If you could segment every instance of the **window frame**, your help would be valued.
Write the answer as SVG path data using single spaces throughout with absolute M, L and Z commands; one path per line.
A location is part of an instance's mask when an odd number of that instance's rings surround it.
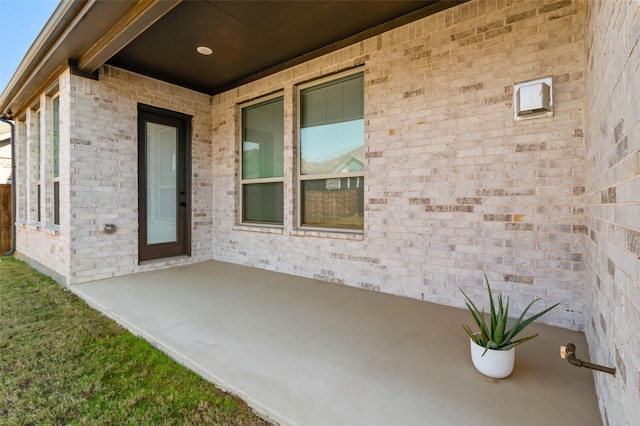
M 237 105 L 238 128 L 237 135 L 239 156 L 238 175 L 238 209 L 237 224 L 244 226 L 252 226 L 274 228 L 283 228 L 285 219 L 285 208 L 284 204 L 286 197 L 286 192 L 285 178 L 286 172 L 285 167 L 286 163 L 285 140 L 284 133 L 286 133 L 285 118 L 285 100 L 284 91 L 279 91 L 268 95 L 259 97 Z M 282 99 L 283 107 L 283 139 L 282 143 L 283 163 L 283 169 L 282 176 L 277 177 L 259 178 L 251 178 L 245 179 L 243 176 L 244 152 L 243 146 L 244 142 L 244 125 L 243 118 L 245 109 L 251 107 L 265 103 L 271 102 L 278 99 Z M 283 215 L 282 222 L 245 221 L 245 204 L 244 206 L 245 185 L 260 184 L 267 184 L 270 183 L 281 183 L 283 192 L 282 197 L 282 207 Z
M 42 195 L 42 180 L 43 176 L 42 169 L 42 109 L 39 105 L 35 111 L 34 109 L 35 123 L 35 141 L 34 139 L 35 147 L 35 165 L 36 201 L 36 222 L 39 226 L 42 222 L 42 208 L 43 204 Z
M 29 165 L 27 163 L 29 147 L 29 140 L 27 137 L 27 114 L 25 111 L 16 121 L 16 140 L 26 142 L 24 143 L 16 143 L 17 175 L 25 178 L 17 179 L 16 190 L 16 217 L 15 221 L 26 225 L 28 218 L 28 201 L 27 194 Z M 13 179 L 11 184 L 14 184 Z
M 51 98 L 51 121 L 52 125 L 51 140 L 51 168 L 53 204 L 53 226 L 60 226 L 60 203 L 59 196 L 60 174 L 60 102 L 60 94 L 56 92 Z M 58 172 L 56 177 L 56 143 L 58 148 L 57 153 Z M 57 121 L 56 118 L 56 99 L 57 101 Z M 56 138 L 56 126 L 57 128 L 57 141 Z
M 357 68 L 333 74 L 328 76 L 303 83 L 296 86 L 296 101 L 297 109 L 295 129 L 296 137 L 295 163 L 296 167 L 296 207 L 295 211 L 297 228 L 304 231 L 313 231 L 337 233 L 360 234 L 364 234 L 365 227 L 364 222 L 365 199 L 364 192 L 364 179 L 366 176 L 366 170 L 364 166 L 362 171 L 356 172 L 331 173 L 315 174 L 302 174 L 302 151 L 301 147 L 302 141 L 302 106 L 301 95 L 304 90 L 347 77 L 361 74 L 363 79 L 363 89 L 367 90 L 364 84 L 365 71 L 360 67 Z M 363 183 L 363 197 L 362 201 L 363 209 L 363 223 L 362 228 L 334 227 L 307 225 L 303 225 L 303 182 L 307 181 L 337 179 L 346 179 L 350 180 L 352 178 L 362 179 Z M 363 151 L 365 147 L 366 135 L 366 120 L 365 118 L 364 123 Z M 363 106 L 366 108 L 366 95 L 363 91 Z M 366 109 L 363 117 L 366 117 Z

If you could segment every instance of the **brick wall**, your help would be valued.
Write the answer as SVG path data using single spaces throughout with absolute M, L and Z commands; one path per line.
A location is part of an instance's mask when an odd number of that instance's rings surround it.
M 584 166 L 583 159 L 584 35 L 585 4 L 581 1 L 540 1 L 472 1 L 212 98 L 199 93 L 104 65 L 98 82 L 65 72 L 59 79 L 63 125 L 61 129 L 61 222 L 58 234 L 51 235 L 29 227 L 34 215 L 32 182 L 18 187 L 25 201 L 19 214 L 25 224 L 18 232 L 21 250 L 74 283 L 213 258 L 462 307 L 459 287 L 482 298 L 482 270 L 487 272 L 496 289 L 511 293 L 514 315 L 536 296 L 544 299 L 538 306 L 561 303 L 544 321 L 574 329 L 584 328 Z M 360 65 L 365 73 L 365 226 L 363 235 L 299 230 L 295 227 L 295 84 Z M 137 106 L 139 102 L 193 115 L 193 258 L 137 264 Z M 285 93 L 285 216 L 283 229 L 237 226 L 238 121 L 237 104 L 276 91 Z M 555 116 L 517 122 L 513 121 L 513 83 L 552 75 Z M 20 131 L 28 138 L 33 126 L 29 111 Z M 119 227 L 115 235 L 102 232 L 107 222 Z M 29 168 L 29 145 L 21 151 Z
M 606 425 L 635 424 L 640 418 L 640 105 L 640 20 L 640 8 L 637 2 L 623 0 L 591 1 L 588 16 L 586 48 L 587 56 L 586 102 L 585 109 L 586 176 L 585 195 L 587 232 L 585 261 L 587 266 L 586 283 L 588 304 L 587 308 L 586 331 L 592 359 L 599 363 L 617 367 L 617 375 L 595 374 L 596 384 L 602 414 Z
M 72 235 L 70 244 L 71 254 L 70 282 L 76 283 L 185 263 L 211 259 L 211 172 L 211 97 L 199 93 L 105 65 L 100 71 L 99 81 L 70 75 L 70 99 L 75 106 L 71 112 L 71 124 L 69 143 L 69 162 L 63 166 L 72 168 L 69 183 L 69 206 Z M 138 103 L 150 105 L 192 115 L 192 257 L 153 261 L 138 265 L 138 248 L 137 107 Z M 118 230 L 112 234 L 104 233 L 104 224 L 115 224 Z
M 40 94 L 36 102 L 18 118 L 16 128 L 16 158 L 18 178 L 16 190 L 17 194 L 16 235 L 16 256 L 25 260 L 37 269 L 51 276 L 61 283 L 68 284 L 70 259 L 69 250 L 69 222 L 64 220 L 69 215 L 63 215 L 59 226 L 54 224 L 53 191 L 53 119 L 52 96 L 60 96 L 60 156 L 61 160 L 60 177 L 61 183 L 69 178 L 69 170 L 61 168 L 65 158 L 64 149 L 69 132 L 69 114 L 70 106 L 68 76 L 68 71 L 62 74 L 49 92 Z M 61 190 L 61 212 L 69 206 Z M 37 123 L 37 111 L 41 112 L 39 132 Z M 40 204 L 38 207 L 38 185 L 40 185 Z M 39 151 L 37 139 L 39 134 L 40 140 Z
M 471 294 L 484 295 L 481 272 L 485 270 L 497 289 L 510 292 L 515 313 L 535 297 L 543 298 L 538 307 L 560 301 L 561 306 L 544 318 L 546 322 L 578 330 L 583 328 L 584 296 L 584 167 L 583 156 L 584 38 L 585 2 L 584 1 L 473 1 L 356 44 L 320 58 L 214 97 L 213 179 L 214 213 L 213 256 L 218 259 L 462 307 L 460 287 Z M 321 76 L 362 64 L 365 74 L 365 234 L 361 235 L 295 230 L 295 85 Z M 283 229 L 237 226 L 237 104 L 281 89 L 285 99 L 285 213 Z M 513 83 L 553 76 L 554 117 L 515 122 L 513 118 Z
M 211 100 L 209 96 L 104 65 L 98 81 L 73 75 L 67 69 L 57 80 L 60 102 L 60 226 L 52 226 L 53 212 L 52 183 L 46 181 L 42 197 L 41 222 L 37 224 L 37 201 L 35 125 L 36 108 L 28 110 L 18 121 L 18 162 L 21 179 L 18 183 L 18 256 L 65 284 L 72 284 L 180 264 L 205 260 L 211 258 L 211 152 Z M 137 111 L 138 102 L 192 115 L 192 257 L 138 263 Z M 51 130 L 46 124 L 52 121 L 42 119 L 41 175 L 49 177 L 52 173 L 50 136 Z M 42 93 L 38 104 L 42 114 L 50 114 L 51 97 Z M 116 224 L 117 230 L 114 234 L 104 232 L 105 224 Z
M 640 132 L 639 9 L 633 1 L 531 0 L 475 0 L 211 98 L 201 94 L 108 66 L 101 68 L 99 82 L 65 73 L 59 79 L 61 118 L 61 224 L 57 231 L 47 228 L 50 212 L 44 208 L 44 226 L 35 226 L 35 188 L 33 164 L 34 111 L 17 118 L 18 170 L 24 179 L 18 182 L 18 252 L 61 281 L 74 283 L 211 258 L 462 307 L 458 286 L 480 298 L 484 293 L 481 277 L 484 269 L 497 289 L 511 294 L 514 315 L 536 296 L 543 299 L 539 306 L 560 302 L 561 306 L 542 319 L 548 323 L 587 332 L 592 360 L 619 368 L 617 377 L 595 374 L 602 415 L 606 424 L 625 424 L 640 417 Z M 357 66 L 365 71 L 365 229 L 362 235 L 296 229 L 295 162 L 296 84 Z M 137 102 L 193 115 L 192 259 L 137 263 Z M 238 226 L 238 104 L 281 90 L 285 100 L 284 227 Z M 513 120 L 513 84 L 552 75 L 554 96 L 554 116 L 521 121 Z M 107 222 L 119 226 L 115 235 L 101 231 Z M 38 103 L 45 106 L 49 100 L 43 93 Z

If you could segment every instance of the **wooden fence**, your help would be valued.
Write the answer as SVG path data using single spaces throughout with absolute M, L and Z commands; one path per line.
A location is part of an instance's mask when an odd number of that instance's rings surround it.
M 2 255 L 11 249 L 12 241 L 12 229 L 13 231 L 12 222 L 12 196 L 11 185 L 7 184 L 0 184 L 0 257 Z
M 337 225 L 357 225 L 361 224 L 364 213 L 360 200 L 362 199 L 361 194 L 364 188 L 351 188 L 349 189 L 341 189 L 329 191 L 315 191 L 311 190 L 305 191 L 304 208 L 304 218 L 305 224 L 312 225 L 319 224 L 324 225 L 328 224 Z M 353 217 L 354 212 L 358 213 L 357 219 Z

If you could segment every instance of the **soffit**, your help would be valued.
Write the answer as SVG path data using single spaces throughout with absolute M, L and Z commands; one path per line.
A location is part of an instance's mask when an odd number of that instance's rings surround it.
M 182 2 L 120 51 L 108 62 L 115 65 L 211 94 L 223 91 L 308 59 L 381 32 L 411 20 L 417 19 L 458 2 L 441 2 L 437 0 L 380 1 L 213 1 Z M 213 55 L 205 56 L 196 53 L 197 46 L 207 46 L 213 50 Z
M 116 2 L 73 0 L 67 0 L 61 2 L 22 60 L 7 86 L 0 95 L 0 115 L 10 112 L 15 114 L 28 107 L 59 72 L 67 67 L 69 59 L 78 59 L 98 40 L 136 4 L 139 0 L 120 0 Z M 114 7 L 117 2 L 119 7 Z
M 459 4 L 468 0 L 326 1 L 183 1 L 135 0 L 102 1 L 94 0 L 63 0 L 23 60 L 9 84 L 0 95 L 0 114 L 22 113 L 72 61 L 78 64 L 78 71 L 92 73 L 104 62 L 209 94 L 219 93 L 383 32 Z M 214 50 L 211 56 L 201 56 L 195 49 L 202 44 Z

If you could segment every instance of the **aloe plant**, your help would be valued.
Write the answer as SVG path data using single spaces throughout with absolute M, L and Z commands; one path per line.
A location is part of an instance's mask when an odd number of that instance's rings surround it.
M 463 327 L 472 340 L 485 348 L 483 355 L 490 349 L 501 350 L 508 350 L 514 347 L 538 336 L 538 334 L 514 340 L 519 333 L 535 320 L 559 305 L 556 304 L 530 317 L 525 320 L 524 317 L 532 305 L 540 299 L 534 299 L 525 309 L 510 329 L 507 329 L 508 314 L 509 308 L 509 296 L 504 304 L 502 295 L 498 295 L 497 300 L 497 309 L 493 297 L 488 278 L 485 272 L 484 276 L 488 290 L 490 302 L 490 325 L 485 322 L 484 308 L 481 312 L 465 292 L 460 289 L 466 299 L 466 305 L 481 331 L 474 333 L 468 325 L 463 325 Z

